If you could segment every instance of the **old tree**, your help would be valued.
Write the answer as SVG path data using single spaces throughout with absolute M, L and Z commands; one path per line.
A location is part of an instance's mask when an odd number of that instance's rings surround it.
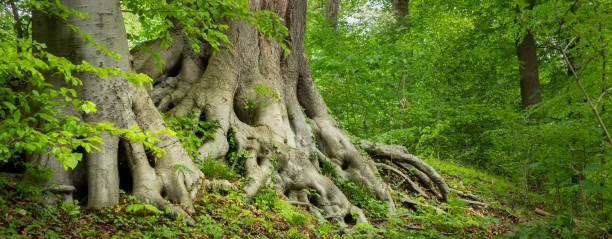
M 67 108 L 61 114 L 76 116 L 84 122 L 110 122 L 119 128 L 133 128 L 137 126 L 144 131 L 158 131 L 167 128 L 162 113 L 170 117 L 189 116 L 198 121 L 213 122 L 216 126 L 210 129 L 214 136 L 199 147 L 195 158 L 187 152 L 177 137 L 167 131 L 156 135 L 155 147 L 166 151 L 158 158 L 140 141 L 105 132 L 99 135 L 105 144 L 87 154 L 76 169 L 67 171 L 52 154 L 33 155 L 29 158 L 41 167 L 51 168 L 55 174 L 46 187 L 71 199 L 73 193 L 87 191 L 87 205 L 100 208 L 118 203 L 120 183 L 131 182 L 128 189 L 137 199 L 163 209 L 171 209 L 176 213 L 193 211 L 192 202 L 198 191 L 217 183 L 231 190 L 244 190 L 247 196 L 252 196 L 272 181 L 277 192 L 291 202 L 312 205 L 323 210 L 328 218 L 342 219 L 354 212 L 358 221 L 367 220 L 359 208 L 351 204 L 331 178 L 322 174 L 320 168 L 324 165 L 333 165 L 334 177 L 350 179 L 363 186 L 394 211 L 396 206 L 389 189 L 378 173 L 377 167 L 386 168 L 402 175 L 413 190 L 424 196 L 446 201 L 449 189 L 442 177 L 431 167 L 399 146 L 354 141 L 336 124 L 312 79 L 303 44 L 307 6 L 305 0 L 248 0 L 249 13 L 268 11 L 277 14 L 287 31 L 282 44 L 261 32 L 264 23 L 228 17 L 199 1 L 173 2 L 197 12 L 214 12 L 220 16 L 214 23 L 229 26 L 222 30 L 228 40 L 215 47 L 208 41 L 207 30 L 202 30 L 200 35 L 186 29 L 202 28 L 207 24 L 187 22 L 188 17 L 165 16 L 170 25 L 159 39 L 148 41 L 130 52 L 122 12 L 120 1 L 66 0 L 61 2 L 65 7 L 89 15 L 83 18 L 72 15 L 63 18 L 49 9 L 39 9 L 32 12 L 32 40 L 46 44 L 46 50 L 55 55 L 65 57 L 75 64 L 85 61 L 96 67 L 118 68 L 125 72 L 143 73 L 153 79 L 153 88 L 140 87 L 125 80 L 124 74 L 110 75 L 106 80 L 94 73 L 74 72 L 84 84 L 76 88 L 79 96 L 96 104 L 98 111 L 86 113 Z M 229 165 L 226 154 L 238 151 L 238 160 L 244 164 L 244 177 L 248 179 L 241 189 L 235 189 L 226 182 L 206 180 L 198 165 L 207 160 L 217 160 Z M 422 186 L 416 184 L 395 168 L 412 171 Z M 393 165 L 376 164 L 371 157 L 392 158 Z M 48 79 L 56 86 L 63 84 L 64 80 L 51 74 Z M 165 11 L 161 9 L 141 9 L 140 13 Z M 100 49 L 105 48 L 122 56 L 118 58 Z M 256 18 L 264 15 L 251 14 Z

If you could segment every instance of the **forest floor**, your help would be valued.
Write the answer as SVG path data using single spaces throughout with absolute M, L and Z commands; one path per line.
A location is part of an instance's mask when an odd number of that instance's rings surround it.
M 37 198 L 28 186 L 15 183 L 5 177 L 0 177 L 0 238 L 141 238 L 145 237 L 164 238 L 408 238 L 490 238 L 504 235 L 510 232 L 517 224 L 536 219 L 532 211 L 537 205 L 523 205 L 524 197 L 516 184 L 501 178 L 453 163 L 434 160 L 425 160 L 444 174 L 450 187 L 477 195 L 487 205 L 483 207 L 470 206 L 453 194 L 448 203 L 442 204 L 420 198 L 410 197 L 421 204 L 416 210 L 400 207 L 397 213 L 388 217 L 370 218 L 370 223 L 361 223 L 344 229 L 301 206 L 293 206 L 280 199 L 272 189 L 267 189 L 248 201 L 238 191 L 227 194 L 211 193 L 203 193 L 198 201 L 194 203 L 196 212 L 190 216 L 196 221 L 195 225 L 187 225 L 185 220 L 171 219 L 162 212 L 149 205 L 136 203 L 134 197 L 122 194 L 121 202 L 113 207 L 102 210 L 92 210 L 76 203 L 60 202 L 45 206 L 40 202 L 30 198 Z M 537 196 L 529 194 L 530 200 Z M 385 172 L 381 172 L 385 178 Z

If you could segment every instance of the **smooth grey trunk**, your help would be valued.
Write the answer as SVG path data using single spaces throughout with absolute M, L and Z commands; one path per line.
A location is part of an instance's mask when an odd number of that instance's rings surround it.
M 165 63 L 161 72 L 155 68 L 156 60 L 149 53 L 136 49 L 132 52 L 133 62 L 129 63 L 126 39 L 118 0 L 101 3 L 93 0 L 65 0 L 64 5 L 90 14 L 89 20 L 70 18 L 66 22 L 41 15 L 36 16 L 36 39 L 47 44 L 51 52 L 77 62 L 84 60 L 101 67 L 118 67 L 127 71 L 132 67 L 135 71 L 149 75 L 155 82 L 153 90 L 148 91 L 128 83 L 120 77 L 111 77 L 105 81 L 88 74 L 79 75 L 85 84 L 79 91 L 79 95 L 98 104 L 98 112 L 91 114 L 73 113 L 87 122 L 109 121 L 120 127 L 138 127 L 146 131 L 156 131 L 166 127 L 158 109 L 171 116 L 183 116 L 195 111 L 202 112 L 195 119 L 218 122 L 219 126 L 214 129 L 215 139 L 205 143 L 199 148 L 200 156 L 196 161 L 213 160 L 223 161 L 229 150 L 229 131 L 233 131 L 237 151 L 249 153 L 243 159 L 249 181 L 243 186 L 247 196 L 253 196 L 266 184 L 273 182 L 280 196 L 294 202 L 313 205 L 324 210 L 329 218 L 341 220 L 352 213 L 358 214 L 357 221 L 366 221 L 363 211 L 352 204 L 332 180 L 319 172 L 321 161 L 326 160 L 335 166 L 338 177 L 351 179 L 368 189 L 381 200 L 386 201 L 391 212 L 395 212 L 395 204 L 372 159 L 362 153 L 343 130 L 338 128 L 312 78 L 303 45 L 307 9 L 305 0 L 261 1 L 249 1 L 252 11 L 271 10 L 281 17 L 289 30 L 288 45 L 292 53 L 285 56 L 279 44 L 265 37 L 245 21 L 225 21 L 230 26 L 226 33 L 231 44 L 213 55 L 209 45 L 203 44 L 199 53 L 194 53 L 180 29 L 170 30 L 173 41 L 169 48 L 162 48 L 160 39 L 146 44 L 149 48 L 159 52 Z M 203 175 L 175 136 L 164 134 L 156 136 L 163 141 L 156 145 L 167 152 L 152 165 L 142 143 L 119 139 L 103 133 L 102 151 L 88 154 L 86 158 L 89 205 L 96 207 L 112 205 L 117 199 L 118 192 L 117 153 L 123 152 L 129 166 L 133 182 L 132 192 L 140 201 L 173 211 L 177 217 L 181 212 L 193 213 L 192 201 L 201 185 L 221 185 L 228 190 L 234 188 L 226 183 L 202 182 Z M 440 190 L 442 200 L 446 199 L 445 184 L 435 170 L 418 159 L 402 151 L 404 167 L 415 167 L 421 180 L 432 180 Z M 84 45 L 80 37 L 65 27 L 66 23 L 78 26 L 95 40 L 124 57 L 118 60 L 98 54 L 92 45 Z M 384 157 L 394 157 L 394 148 L 379 147 L 377 153 Z M 257 93 L 256 87 L 266 87 L 276 93 L 278 97 Z M 186 171 L 175 169 L 178 164 L 187 167 Z M 84 180 L 74 180 L 65 184 L 78 184 Z M 307 194 L 304 190 L 317 193 L 317 197 Z M 169 74 L 177 68 L 178 74 Z M 118 151 L 119 144 L 123 149 Z
M 115 67 L 127 70 L 128 64 L 127 57 L 117 59 L 98 53 L 96 48 L 90 44 L 86 45 L 77 33 L 67 28 L 65 24 L 71 24 L 80 28 L 82 32 L 91 35 L 92 39 L 105 46 L 112 52 L 127 52 L 127 41 L 125 37 L 125 31 L 118 1 L 109 1 L 81 0 L 79 1 L 61 1 L 67 7 L 88 14 L 90 19 L 88 21 L 71 16 L 65 21 L 53 16 L 49 16 L 38 11 L 33 13 L 33 39 L 46 44 L 49 52 L 59 56 L 64 56 L 76 64 L 84 60 L 98 67 Z M 99 208 L 113 205 L 118 202 L 119 194 L 119 188 L 117 154 L 118 136 L 111 136 L 107 133 L 102 133 L 100 136 L 106 144 L 101 145 L 102 152 L 94 152 L 85 156 L 87 167 L 88 205 Z M 121 127 L 120 116 L 122 104 L 118 93 L 126 89 L 117 89 L 112 82 L 124 80 L 116 76 L 111 76 L 108 80 L 104 80 L 92 73 L 78 73 L 77 76 L 83 81 L 83 87 L 77 89 L 82 98 L 96 103 L 98 112 L 81 115 L 85 122 L 112 122 Z
M 46 44 L 48 52 L 67 58 L 75 64 L 86 61 L 97 67 L 107 67 L 118 68 L 127 72 L 131 71 L 126 34 L 119 1 L 67 0 L 60 2 L 67 7 L 88 14 L 88 19 L 82 19 L 71 16 L 64 20 L 38 12 L 33 13 L 33 39 Z M 132 192 L 141 201 L 153 204 L 161 208 L 171 208 L 177 216 L 180 210 L 192 211 L 190 194 L 187 189 L 198 190 L 198 180 L 202 177 L 202 173 L 193 163 L 175 136 L 164 134 L 156 136 L 163 141 L 156 145 L 167 152 L 151 166 L 142 143 L 136 142 L 122 143 L 129 155 L 125 155 L 132 175 L 133 185 Z M 84 86 L 76 88 L 79 96 L 96 104 L 97 112 L 85 114 L 81 112 L 70 112 L 80 117 L 86 122 L 110 122 L 120 128 L 130 128 L 136 126 L 145 131 L 156 131 L 166 127 L 163 119 L 145 90 L 127 82 L 122 76 L 116 75 L 103 79 L 92 73 L 73 73 L 82 80 Z M 100 208 L 117 204 L 119 196 L 119 184 L 118 161 L 119 136 L 101 132 L 100 136 L 105 144 L 98 146 L 102 151 L 94 151 L 85 155 L 86 178 L 69 182 L 53 178 L 52 182 L 60 182 L 68 184 L 86 184 L 88 193 L 87 200 L 89 206 Z M 92 44 L 85 44 L 79 34 L 67 28 L 67 23 L 76 26 L 84 33 L 91 35 L 91 39 L 106 47 L 111 51 L 119 54 L 122 58 L 116 59 L 98 51 Z M 170 206 L 162 196 L 163 191 L 171 202 L 181 204 L 181 208 Z M 54 170 L 57 178 L 70 178 L 65 171 Z M 191 173 L 173 169 L 177 163 L 187 167 Z M 41 162 L 41 166 L 57 164 L 50 162 Z M 62 79 L 55 79 L 57 86 L 61 86 Z M 47 161 L 55 159 L 47 156 Z

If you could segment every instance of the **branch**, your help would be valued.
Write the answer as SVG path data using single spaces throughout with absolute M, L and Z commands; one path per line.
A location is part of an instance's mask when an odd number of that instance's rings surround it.
M 599 104 L 607 92 L 612 91 L 612 87 L 610 88 L 609 88 L 602 92 L 602 93 L 598 99 L 596 103 L 595 108 L 598 108 Z
M 601 127 L 604 132 L 609 143 L 612 145 L 612 138 L 609 133 L 606 126 L 601 118 L 601 117 L 597 109 L 593 104 L 588 94 L 582 84 L 579 77 L 576 72 L 573 65 L 570 62 L 565 50 L 558 46 L 558 50 L 562 53 L 564 61 L 565 61 L 569 68 L 572 74 L 572 75 L 583 93 L 591 109 L 595 115 L 598 120 Z

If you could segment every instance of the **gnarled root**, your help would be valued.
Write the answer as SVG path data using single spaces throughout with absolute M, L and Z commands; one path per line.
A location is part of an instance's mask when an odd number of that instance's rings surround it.
M 373 143 L 362 139 L 360 142 L 362 148 L 369 154 L 373 156 L 389 158 L 395 164 L 397 164 L 401 167 L 406 167 L 407 164 L 413 167 L 421 173 L 426 175 L 433 183 L 437 188 L 439 192 L 438 197 L 441 201 L 448 201 L 448 196 L 449 188 L 448 186 L 440 174 L 432 167 L 417 157 L 409 153 L 405 147 L 398 145 L 389 145 L 378 143 Z M 423 176 L 418 178 L 424 178 Z

